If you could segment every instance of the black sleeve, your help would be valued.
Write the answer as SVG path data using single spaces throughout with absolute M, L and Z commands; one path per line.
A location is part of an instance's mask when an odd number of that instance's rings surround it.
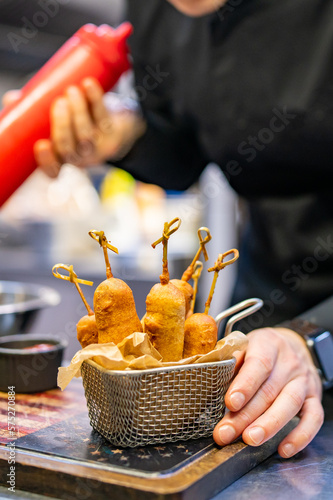
M 130 51 L 133 59 L 133 71 L 135 88 L 143 115 L 147 123 L 147 130 L 144 136 L 140 138 L 125 158 L 113 164 L 131 173 L 135 178 L 144 182 L 157 184 L 165 189 L 176 190 L 184 190 L 190 187 L 198 178 L 205 167 L 209 162 L 201 150 L 197 136 L 196 124 L 191 117 L 182 111 L 175 111 L 175 103 L 178 86 L 175 80 L 176 74 L 168 40 L 173 36 L 172 30 L 165 27 L 165 15 L 174 10 L 170 5 L 159 0 L 146 0 L 142 3 L 135 0 L 128 0 L 126 18 L 132 23 L 134 31 L 129 40 Z
M 147 123 L 147 130 L 143 137 L 139 139 L 127 156 L 120 161 L 111 163 L 126 170 L 139 181 L 156 184 L 167 190 L 184 190 L 190 187 L 199 177 L 208 162 L 202 153 L 197 143 L 195 136 L 190 127 L 181 126 L 172 123 L 166 118 L 152 111 L 146 111 L 145 116 Z

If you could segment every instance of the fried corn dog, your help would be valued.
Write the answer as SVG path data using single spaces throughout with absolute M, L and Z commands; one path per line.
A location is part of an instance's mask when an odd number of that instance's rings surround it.
M 185 301 L 185 314 L 186 318 L 190 308 L 193 297 L 193 288 L 190 283 L 187 282 L 180 279 L 171 279 L 170 282 L 173 285 L 183 294 Z
M 185 299 L 184 294 L 169 281 L 169 277 L 167 257 L 167 242 L 170 235 L 178 229 L 180 224 L 180 219 L 176 218 L 169 223 L 165 223 L 162 237 L 151 245 L 154 247 L 161 242 L 163 243 L 163 270 L 160 276 L 160 283 L 154 285 L 150 291 L 146 299 L 146 314 L 143 320 L 144 324 L 144 332 L 148 333 L 150 341 L 163 357 L 163 361 L 177 361 L 182 359 L 184 343 L 185 303 Z M 170 228 L 178 221 L 178 225 L 173 229 Z
M 217 342 L 218 330 L 217 325 L 213 317 L 204 313 L 196 313 L 185 320 L 184 347 L 183 358 L 187 358 L 199 354 L 205 354 L 213 350 Z
M 117 253 L 119 251 L 107 241 L 103 231 L 90 231 L 89 234 L 102 246 L 105 258 L 107 279 L 102 282 L 96 289 L 94 295 L 94 308 L 98 333 L 98 343 L 105 343 L 112 342 L 116 345 L 129 335 L 135 332 L 142 332 L 142 326 L 136 311 L 135 303 L 132 291 L 128 285 L 122 280 L 113 277 L 107 251 L 108 248 Z
M 205 313 L 195 313 L 185 320 L 184 347 L 183 357 L 186 358 L 199 354 L 205 354 L 211 351 L 217 343 L 218 329 L 217 325 L 213 317 L 208 314 L 214 292 L 219 271 L 228 265 L 231 264 L 237 260 L 239 255 L 238 250 L 232 249 L 223 254 L 219 254 L 218 258 L 213 267 L 207 270 L 210 272 L 214 271 L 214 275 L 212 285 L 205 306 Z M 226 256 L 231 254 L 235 254 L 233 258 L 225 262 L 222 261 Z
M 92 344 L 98 344 L 98 332 L 96 324 L 95 314 L 92 311 L 92 314 L 88 314 L 82 317 L 79 321 L 76 326 L 77 332 L 77 338 L 80 343 L 82 348 Z

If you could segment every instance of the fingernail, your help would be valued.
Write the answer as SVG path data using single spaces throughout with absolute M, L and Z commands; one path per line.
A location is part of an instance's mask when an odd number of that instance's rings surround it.
M 88 78 L 84 80 L 83 83 L 85 90 L 90 93 L 93 93 L 95 89 L 94 86 L 94 81 L 92 79 Z
M 231 394 L 229 398 L 229 399 L 234 410 L 238 410 L 244 405 L 245 399 L 245 395 L 239 392 L 234 392 L 236 393 Z
M 61 111 L 61 112 L 68 109 L 67 102 L 65 98 L 59 97 L 55 102 L 53 107 L 55 111 Z
M 44 168 L 44 170 L 48 176 L 52 178 L 56 178 L 58 175 L 60 170 L 60 166 L 57 164 L 53 164 L 55 165 L 48 165 L 48 166 Z
M 232 426 L 228 425 L 223 425 L 223 426 L 219 428 L 219 436 L 221 441 L 225 444 L 227 444 L 234 440 L 236 436 L 236 432 L 234 428 Z
M 83 85 L 94 85 L 96 81 L 94 78 L 90 77 L 87 77 L 82 81 Z
M 294 455 L 295 450 L 294 446 L 290 443 L 286 443 L 282 448 L 282 451 L 285 457 L 288 458 Z
M 67 94 L 68 94 L 75 97 L 79 94 L 79 91 L 77 87 L 73 86 L 69 86 L 67 89 Z
M 264 430 L 260 427 L 255 427 L 251 429 L 250 429 L 248 433 L 251 440 L 256 445 L 258 445 L 264 440 L 265 434 Z

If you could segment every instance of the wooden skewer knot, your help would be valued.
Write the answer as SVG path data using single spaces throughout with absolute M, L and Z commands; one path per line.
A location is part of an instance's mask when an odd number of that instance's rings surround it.
M 78 278 L 73 268 L 73 265 L 67 265 L 60 263 L 53 266 L 52 271 L 53 274 L 56 278 L 61 279 L 75 283 L 73 284 L 79 283 L 91 286 L 93 285 L 93 282 L 81 279 Z M 60 273 L 59 273 L 58 269 L 62 269 L 68 271 L 70 275 L 64 275 Z
M 94 240 L 98 242 L 101 247 L 106 247 L 118 254 L 119 253 L 117 248 L 112 245 L 111 244 L 107 239 L 105 235 L 104 231 L 91 230 L 88 233 Z
M 239 255 L 239 253 L 237 249 L 232 249 L 222 254 L 219 254 L 218 258 L 213 267 L 209 268 L 208 267 L 208 272 L 212 272 L 213 271 L 218 272 L 228 265 L 232 264 L 233 263 L 238 259 Z M 235 256 L 224 263 L 224 258 L 232 254 Z
M 162 237 L 153 243 L 152 242 L 152 247 L 155 248 L 158 244 L 162 242 L 166 242 L 173 233 L 178 230 L 181 224 L 181 220 L 177 217 L 168 223 L 167 221 L 164 225 L 164 227 Z M 177 223 L 178 223 L 173 229 L 172 226 Z
M 207 251 L 205 247 L 206 243 L 208 243 L 212 238 L 212 237 L 208 228 L 206 227 L 200 227 L 198 230 L 198 234 L 200 247 L 200 251 L 203 253 L 205 261 L 209 260 L 208 259 L 208 255 Z M 207 233 L 205 237 L 206 238 L 203 238 L 201 232 L 204 231 Z

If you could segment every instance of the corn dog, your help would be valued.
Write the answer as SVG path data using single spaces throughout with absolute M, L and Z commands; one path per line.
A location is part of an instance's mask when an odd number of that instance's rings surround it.
M 239 255 L 238 250 L 232 249 L 223 254 L 219 254 L 218 258 L 213 267 L 207 270 L 210 272 L 214 271 L 214 275 L 212 285 L 205 306 L 205 313 L 195 313 L 185 320 L 184 347 L 183 357 L 185 358 L 199 354 L 205 354 L 211 351 L 216 346 L 218 331 L 217 325 L 213 317 L 208 314 L 214 292 L 219 271 L 228 265 L 231 264 L 237 260 Z M 233 258 L 225 262 L 222 261 L 226 256 L 231 254 L 235 254 Z
M 143 320 L 144 324 L 144 332 L 147 332 L 152 343 L 162 356 L 164 361 L 177 361 L 181 359 L 183 354 L 184 342 L 185 304 L 185 298 L 183 293 L 179 290 L 169 281 L 169 277 L 167 257 L 167 242 L 171 234 L 179 228 L 180 223 L 180 219 L 176 218 L 169 223 L 165 223 L 162 237 L 151 245 L 154 247 L 161 242 L 163 243 L 163 270 L 160 276 L 160 283 L 154 285 L 150 291 L 146 299 L 146 314 Z M 170 228 L 178 221 L 178 225 L 173 229 Z
M 122 280 L 113 277 L 107 251 L 108 248 L 118 254 L 118 250 L 109 243 L 106 238 L 103 231 L 89 231 L 91 237 L 98 241 L 103 250 L 105 259 L 107 279 L 100 283 L 96 289 L 94 295 L 94 308 L 98 333 L 98 343 L 105 343 L 112 342 L 117 344 L 130 334 L 136 332 L 142 332 L 142 326 L 136 311 L 135 303 L 132 291 L 128 285 Z

